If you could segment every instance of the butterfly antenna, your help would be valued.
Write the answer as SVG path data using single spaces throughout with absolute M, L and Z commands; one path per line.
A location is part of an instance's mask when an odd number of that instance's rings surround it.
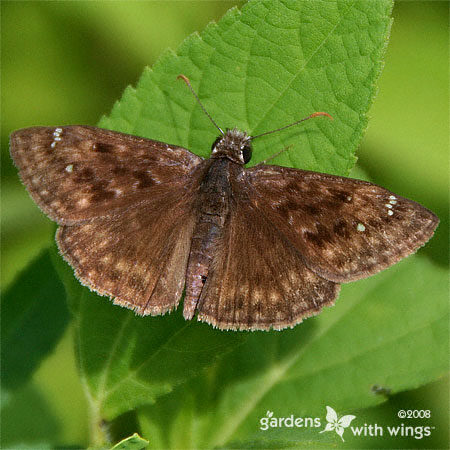
M 190 81 L 189 80 L 185 75 L 181 74 L 177 76 L 177 79 L 181 79 L 184 81 L 191 91 L 199 104 L 203 111 L 214 125 L 220 132 L 224 137 L 224 132 L 216 123 L 211 116 L 207 111 L 201 102 L 198 96 L 191 85 Z
M 320 116 L 326 116 L 332 120 L 333 120 L 333 117 L 329 114 L 325 112 L 316 112 L 306 117 L 295 122 L 277 129 L 266 132 L 263 133 L 255 136 L 250 136 L 248 140 L 252 140 L 256 138 L 277 132 L 296 125 L 309 119 Z

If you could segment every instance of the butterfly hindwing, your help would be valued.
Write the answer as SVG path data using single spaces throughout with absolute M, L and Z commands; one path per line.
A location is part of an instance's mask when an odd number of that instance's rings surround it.
M 246 178 L 250 197 L 260 212 L 269 219 L 301 254 L 308 267 L 322 277 L 335 282 L 348 282 L 369 276 L 386 268 L 412 253 L 427 242 L 432 235 L 439 221 L 433 213 L 417 203 L 397 195 L 381 187 L 364 181 L 307 171 L 275 166 L 256 166 L 246 171 Z
M 192 232 L 195 222 L 195 214 L 192 209 L 191 196 L 174 189 L 165 191 L 164 195 L 154 196 L 116 216 L 104 217 L 74 225 L 60 227 L 57 234 L 57 242 L 63 256 L 73 267 L 76 275 L 82 283 L 102 295 L 107 295 L 114 298 L 114 302 L 131 309 L 142 315 L 153 315 L 162 314 L 176 306 L 180 300 L 184 285 L 187 260 L 189 253 Z
M 11 154 L 15 163 L 19 169 L 22 180 L 35 201 L 50 218 L 61 224 L 73 224 L 94 218 L 113 214 L 173 184 L 181 185 L 188 183 L 192 170 L 203 160 L 184 148 L 121 133 L 85 126 L 65 126 L 61 127 L 34 127 L 16 131 L 11 136 Z
M 198 318 L 222 329 L 258 330 L 281 329 L 294 326 L 305 318 L 319 313 L 324 306 L 331 305 L 339 293 L 339 285 L 322 278 L 306 267 L 299 253 L 272 224 L 268 222 L 250 202 L 238 198 L 234 203 L 220 241 L 215 249 L 208 277 L 200 297 L 198 308 Z

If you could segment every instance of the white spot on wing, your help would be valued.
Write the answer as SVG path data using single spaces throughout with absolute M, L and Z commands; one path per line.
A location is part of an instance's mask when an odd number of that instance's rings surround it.
M 71 173 L 73 172 L 73 164 L 70 164 L 66 166 L 65 169 L 66 172 Z
M 395 213 L 391 210 L 388 210 L 388 215 L 391 216 Z
M 62 128 L 56 128 L 53 133 L 53 141 L 51 144 L 51 148 L 55 148 L 57 142 L 62 140 L 62 138 L 60 137 L 63 131 Z
M 364 232 L 366 228 L 365 227 L 362 223 L 358 223 L 356 228 L 357 228 L 358 231 L 363 232 Z
M 90 204 L 90 200 L 89 202 L 88 198 L 84 197 L 82 198 L 77 202 L 79 207 L 85 207 L 89 205 Z

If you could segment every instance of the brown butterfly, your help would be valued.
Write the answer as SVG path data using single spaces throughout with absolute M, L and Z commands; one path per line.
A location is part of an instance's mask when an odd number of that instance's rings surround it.
M 56 238 L 60 250 L 82 284 L 141 315 L 159 315 L 177 307 L 185 287 L 184 317 L 207 322 L 221 329 L 264 330 L 291 327 L 333 303 L 339 292 L 339 284 L 367 277 L 388 267 L 414 252 L 430 239 L 439 221 L 433 213 L 421 205 L 368 182 L 337 176 L 264 164 L 245 169 L 251 157 L 251 136 L 236 129 L 223 132 L 208 115 L 221 134 L 212 145 L 211 158 L 203 159 L 181 147 L 125 134 L 87 126 L 34 127 L 16 131 L 11 136 L 11 154 L 29 193 L 46 214 L 60 225 Z

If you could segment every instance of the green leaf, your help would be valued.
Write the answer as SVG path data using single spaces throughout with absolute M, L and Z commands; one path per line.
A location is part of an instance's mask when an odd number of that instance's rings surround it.
M 150 442 L 142 438 L 136 433 L 122 440 L 112 447 L 111 450 L 139 450 L 143 449 L 147 447 Z
M 17 444 L 14 446 L 14 450 L 37 450 L 35 449 L 44 450 L 53 450 L 54 448 L 55 447 L 50 444 L 42 442 L 38 442 L 40 443 L 34 443 L 30 444 L 24 443 Z
M 256 141 L 254 163 L 291 144 L 293 149 L 278 158 L 276 162 L 346 175 L 355 162 L 354 152 L 367 122 L 366 114 L 375 93 L 375 86 L 390 25 L 391 1 L 356 2 L 340 1 L 315 2 L 271 1 L 249 1 L 242 11 L 233 8 L 218 23 L 209 25 L 202 34 L 189 36 L 175 53 L 167 51 L 151 69 L 146 69 L 135 89 L 129 87 L 110 115 L 102 119 L 101 126 L 185 146 L 206 157 L 217 132 L 184 84 L 175 78 L 182 72 L 189 77 L 206 107 L 222 127 L 240 127 L 254 134 L 284 125 L 319 110 L 324 110 L 334 115 L 334 122 L 320 118 Z M 84 289 L 70 304 L 75 306 L 77 321 L 77 351 L 82 378 L 95 416 L 110 419 L 141 404 L 150 403 L 213 362 L 216 357 L 240 344 L 248 334 L 219 332 L 206 325 L 183 321 L 180 312 L 162 318 L 136 318 L 132 312 L 120 309 Z M 274 337 L 268 333 L 262 343 Z
M 62 424 L 60 417 L 57 415 L 40 388 L 31 382 L 18 389 L 8 392 L 8 402 L 4 401 L 4 391 L 1 392 L 2 396 L 1 414 L 2 418 L 0 444 L 0 448 L 5 449 L 17 449 L 21 448 L 38 449 L 47 449 L 54 448 L 55 442 L 61 434 Z
M 185 444 L 195 448 L 208 448 L 223 446 L 252 437 L 257 440 L 278 440 L 284 435 L 286 446 L 291 441 L 309 439 L 302 428 L 286 429 L 279 435 L 276 428 L 260 432 L 260 419 L 272 410 L 275 417 L 320 417 L 325 424 L 325 406 L 330 405 L 341 415 L 348 414 L 357 409 L 373 406 L 385 401 L 383 396 L 375 395 L 371 389 L 375 384 L 387 387 L 393 393 L 415 388 L 444 375 L 448 370 L 448 336 L 447 271 L 432 263 L 427 258 L 416 255 L 371 278 L 343 286 L 341 297 L 334 308 L 327 309 L 318 317 L 309 320 L 292 330 L 268 333 L 258 332 L 252 333 L 244 344 L 228 355 L 203 378 L 182 388 L 140 413 L 143 434 L 153 436 L 157 445 L 168 448 Z
M 223 333 L 205 324 L 185 321 L 180 311 L 160 317 L 138 317 L 132 311 L 115 306 L 110 302 L 80 286 L 78 290 L 79 297 L 76 302 L 72 299 L 71 304 L 77 303 L 76 322 L 76 342 L 78 363 L 82 379 L 94 416 L 103 419 L 112 420 L 120 414 L 133 409 L 140 405 L 154 402 L 156 398 L 171 391 L 176 386 L 194 375 L 200 370 L 214 362 L 216 358 L 229 351 L 242 342 L 245 337 L 243 333 Z
M 2 302 L 1 331 L 1 372 L 2 387 L 6 389 L 17 388 L 28 380 L 44 358 L 52 351 L 62 335 L 68 323 L 70 318 L 66 303 L 66 295 L 64 287 L 54 270 L 50 257 L 49 250 L 45 250 L 20 274 L 3 295 Z
M 139 81 L 136 89 L 128 88 L 109 116 L 101 119 L 100 126 L 183 146 L 202 156 L 208 156 L 210 147 L 218 133 L 185 85 L 175 79 L 180 72 L 188 76 L 206 108 L 221 127 L 238 127 L 254 135 L 283 126 L 317 111 L 326 111 L 334 117 L 335 121 L 319 118 L 255 141 L 254 164 L 289 146 L 290 150 L 277 158 L 277 163 L 301 168 L 346 175 L 355 163 L 355 151 L 367 123 L 367 112 L 375 93 L 375 83 L 381 68 L 383 55 L 390 24 L 389 14 L 392 5 L 390 1 L 330 1 L 319 2 L 266 0 L 248 2 L 241 11 L 233 8 L 216 24 L 210 24 L 202 34 L 189 36 L 176 52 L 166 52 L 152 69 L 147 69 Z
M 245 440 L 240 440 L 234 441 L 224 447 L 218 447 L 216 448 L 239 449 L 323 449 L 337 448 L 339 443 L 331 433 L 319 433 L 319 429 L 306 428 L 302 430 L 301 437 L 297 434 L 291 432 L 289 428 L 282 427 L 271 433 L 270 437 L 256 436 L 256 435 Z

